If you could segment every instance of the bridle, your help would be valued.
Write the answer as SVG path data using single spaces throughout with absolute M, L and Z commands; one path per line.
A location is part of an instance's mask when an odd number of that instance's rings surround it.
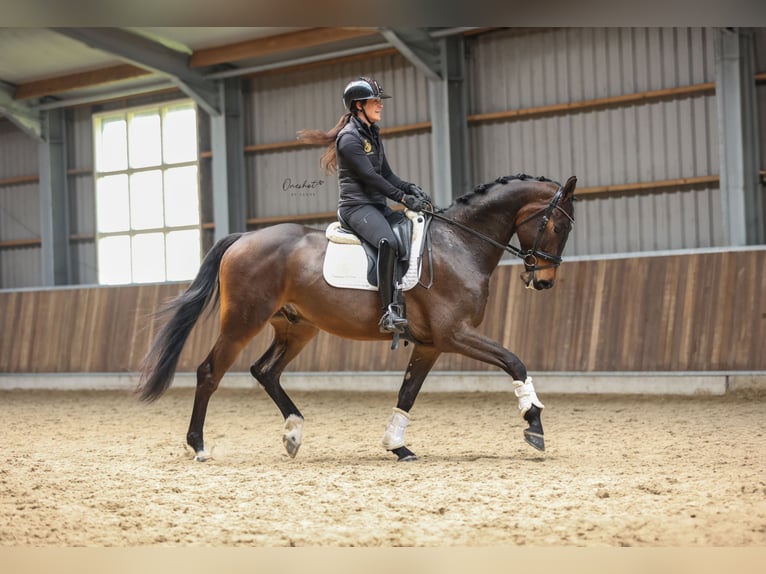
M 481 239 L 522 259 L 526 270 L 529 274 L 528 286 L 532 283 L 536 271 L 559 266 L 563 257 L 540 250 L 539 246 L 548 223 L 555 210 L 561 211 L 574 225 L 574 218 L 562 208 L 559 204 L 563 195 L 563 188 L 559 187 L 548 206 L 536 211 L 514 226 L 511 236 L 515 234 L 518 228 L 532 220 L 541 216 L 536 237 L 530 249 L 523 250 L 513 245 L 500 243 L 476 230 L 433 211 L 426 210 L 426 212 L 435 218 L 455 226 Z M 537 265 L 541 258 L 549 263 L 545 265 Z
M 563 257 L 540 250 L 538 247 L 543 236 L 545 230 L 554 210 L 558 210 L 566 216 L 573 225 L 575 219 L 561 207 L 559 203 L 563 194 L 563 190 L 560 186 L 548 206 L 533 213 L 515 226 L 513 233 L 521 226 L 542 214 L 535 240 L 531 248 L 526 250 L 522 250 L 512 245 L 508 244 L 509 251 L 522 259 L 525 266 L 526 271 L 532 273 L 539 270 L 554 267 L 558 267 L 562 261 Z M 541 257 L 551 263 L 545 265 L 538 265 L 538 261 Z

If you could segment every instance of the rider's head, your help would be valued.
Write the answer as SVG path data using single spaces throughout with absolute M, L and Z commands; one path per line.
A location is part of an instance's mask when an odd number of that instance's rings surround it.
M 386 99 L 392 97 L 384 92 L 382 87 L 376 80 L 365 77 L 361 77 L 347 84 L 344 90 L 342 99 L 345 109 L 356 114 L 360 110 L 361 106 L 357 106 L 356 102 L 362 102 L 363 107 L 365 100 L 376 99 Z

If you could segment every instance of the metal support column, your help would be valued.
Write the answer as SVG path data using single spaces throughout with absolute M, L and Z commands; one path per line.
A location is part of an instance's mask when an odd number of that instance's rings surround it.
M 758 122 L 756 103 L 755 80 L 754 36 L 750 29 L 724 28 L 717 31 L 716 44 L 716 89 L 718 117 L 720 160 L 720 182 L 722 210 L 728 245 L 735 246 L 764 243 L 763 206 L 759 178 Z
M 43 141 L 39 145 L 39 167 L 40 225 L 42 248 L 42 285 L 49 286 L 72 284 L 69 239 L 69 209 L 66 161 L 66 110 L 52 110 L 42 113 L 41 120 Z
M 220 97 L 221 115 L 210 117 L 211 125 L 212 169 L 212 183 L 215 235 L 215 241 L 231 233 L 246 231 L 246 206 L 244 154 L 244 128 L 242 84 L 240 77 L 220 80 Z
M 469 160 L 465 76 L 465 61 L 463 36 L 452 36 L 440 40 L 441 58 L 441 79 L 430 80 L 429 87 L 432 128 L 433 188 L 433 198 L 437 205 L 444 206 L 449 205 L 454 198 L 462 194 L 470 188 Z

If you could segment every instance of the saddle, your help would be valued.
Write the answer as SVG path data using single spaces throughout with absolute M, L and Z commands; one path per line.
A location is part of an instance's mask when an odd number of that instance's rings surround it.
M 360 238 L 349 229 L 344 227 L 339 215 L 339 220 L 332 223 L 327 227 L 325 235 L 329 241 L 324 260 L 323 271 L 325 280 L 334 287 L 370 290 L 377 290 L 377 256 L 378 248 Z M 402 286 L 402 290 L 409 290 L 417 284 L 420 276 L 420 261 L 425 244 L 424 239 L 426 223 L 424 214 L 405 210 L 395 212 L 388 218 L 398 243 L 399 260 L 397 264 L 396 275 Z

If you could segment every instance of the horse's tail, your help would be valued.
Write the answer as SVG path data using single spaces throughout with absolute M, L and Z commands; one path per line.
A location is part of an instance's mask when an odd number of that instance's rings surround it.
M 151 402 L 159 398 L 170 386 L 176 370 L 179 357 L 187 339 L 193 327 L 210 301 L 215 297 L 214 304 L 218 304 L 219 288 L 219 267 L 223 256 L 227 249 L 241 237 L 242 233 L 235 233 L 220 239 L 206 255 L 194 280 L 185 292 L 165 305 L 157 312 L 156 316 L 171 315 L 154 339 L 143 363 L 137 391 L 141 400 Z

